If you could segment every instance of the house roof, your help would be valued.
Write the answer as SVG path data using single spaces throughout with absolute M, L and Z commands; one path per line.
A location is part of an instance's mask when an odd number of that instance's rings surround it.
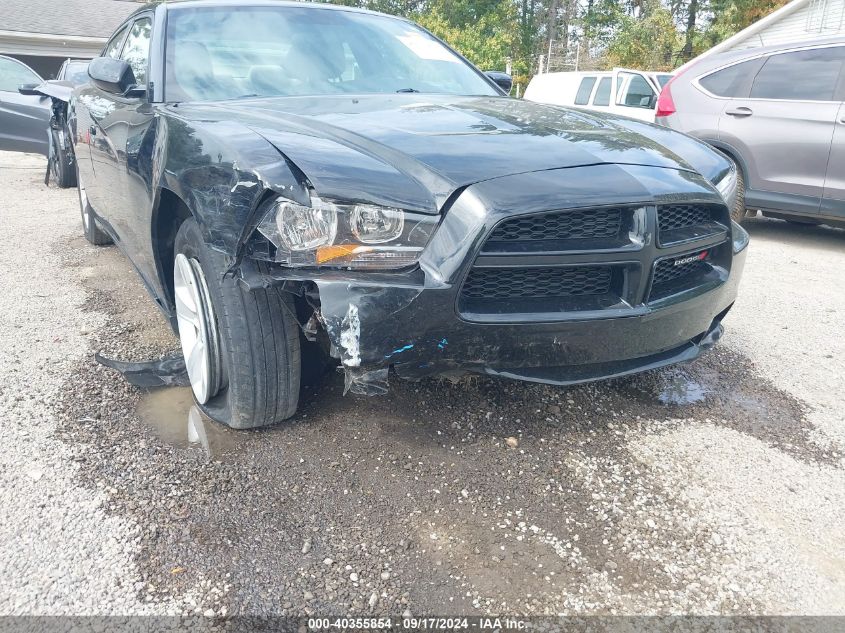
M 139 3 L 114 0 L 62 0 L 58 3 L 54 0 L 3 0 L 3 17 L 0 23 L 0 31 L 72 36 L 90 38 L 107 38 L 119 23 L 139 7 Z

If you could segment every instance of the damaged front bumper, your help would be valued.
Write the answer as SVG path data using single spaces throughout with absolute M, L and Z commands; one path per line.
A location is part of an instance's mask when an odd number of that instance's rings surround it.
M 392 366 L 401 378 L 417 379 L 432 375 L 471 372 L 557 385 L 568 385 L 622 376 L 693 359 L 716 342 L 722 333 L 721 321 L 734 302 L 745 256 L 745 241 L 738 248 L 733 232 L 720 225 L 722 233 L 669 250 L 659 246 L 657 236 L 657 209 L 662 202 L 695 201 L 716 205 L 711 189 L 690 187 L 688 176 L 663 169 L 657 186 L 666 191 L 639 189 L 645 167 L 608 165 L 590 168 L 591 177 L 583 196 L 573 198 L 572 207 L 626 203 L 633 199 L 648 199 L 631 244 L 611 253 L 602 250 L 541 256 L 542 265 L 611 264 L 625 270 L 624 289 L 614 301 L 575 310 L 533 311 L 506 310 L 479 315 L 461 305 L 461 287 L 480 258 L 483 244 L 500 220 L 515 217 L 510 209 L 519 208 L 523 214 L 539 213 L 560 185 L 560 177 L 549 173 L 522 175 L 481 183 L 466 190 L 450 208 L 415 270 L 394 273 L 293 269 L 280 266 L 262 266 L 246 259 L 240 267 L 239 278 L 247 288 L 281 287 L 297 294 L 319 295 L 315 314 L 327 333 L 333 355 L 342 361 L 348 390 L 371 395 L 386 391 L 388 370 Z M 714 255 L 713 272 L 700 285 L 658 300 L 649 295 L 652 272 L 660 260 L 705 248 Z M 613 180 L 615 195 L 604 188 L 601 199 L 590 199 L 588 194 L 597 195 L 596 178 Z M 501 257 L 488 259 L 506 267 L 527 258 L 515 256 L 503 265 Z M 511 192 L 535 191 L 533 202 Z M 577 170 L 567 170 L 573 188 L 578 181 Z
M 348 391 L 370 395 L 386 392 L 388 369 L 392 366 L 401 378 L 414 379 L 443 374 L 471 372 L 557 385 L 570 385 L 627 375 L 695 359 L 722 336 L 721 321 L 735 300 L 735 281 L 685 301 L 634 316 L 552 322 L 474 323 L 463 320 L 456 313 L 454 289 L 410 285 L 386 285 L 386 280 L 372 283 L 335 276 L 316 281 L 321 303 L 321 317 L 336 356 L 342 361 Z M 252 288 L 289 283 L 290 279 L 246 272 L 243 278 Z

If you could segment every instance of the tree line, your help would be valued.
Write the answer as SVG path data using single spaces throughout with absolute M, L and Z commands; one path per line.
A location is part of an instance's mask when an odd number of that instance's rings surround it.
M 540 70 L 607 69 L 618 66 L 648 70 L 671 70 L 785 4 L 787 0 L 329 0 L 341 4 L 356 6 L 411 18 L 442 38 L 481 68 L 503 70 L 510 67 L 517 82 L 524 86 L 530 77 Z

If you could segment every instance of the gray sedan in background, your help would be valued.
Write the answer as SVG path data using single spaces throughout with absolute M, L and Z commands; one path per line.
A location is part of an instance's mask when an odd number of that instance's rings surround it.
M 845 223 L 845 66 L 845 38 L 840 36 L 807 43 L 741 50 L 707 57 L 684 68 L 670 81 L 661 94 L 655 119 L 657 123 L 695 136 L 728 154 L 737 164 L 745 186 L 745 207 L 753 211 L 762 210 L 765 215 L 802 223 Z
M 21 62 L 10 57 L 0 56 L 0 150 L 42 153 L 48 155 L 48 169 L 45 178 L 45 185 L 52 180 L 60 187 L 76 186 L 76 174 L 73 149 L 66 125 L 67 108 L 74 87 L 88 82 L 88 60 L 66 59 L 60 68 L 55 80 L 45 81 L 33 70 Z
M 52 114 L 50 98 L 41 92 L 37 92 L 35 88 L 44 84 L 44 79 L 27 65 L 13 58 L 0 55 L 0 150 L 28 152 L 48 154 L 48 131 Z M 88 60 L 68 59 L 63 62 L 56 76 L 55 82 L 65 82 L 71 88 L 88 82 Z M 19 92 L 21 87 L 25 87 L 24 93 Z
M 42 96 L 29 94 L 20 94 L 18 90 L 21 85 L 38 85 L 43 83 L 43 79 L 29 67 L 21 62 L 10 57 L 0 56 L 0 150 L 30 152 L 44 154 L 48 154 L 48 138 L 47 131 L 51 113 L 48 99 Z

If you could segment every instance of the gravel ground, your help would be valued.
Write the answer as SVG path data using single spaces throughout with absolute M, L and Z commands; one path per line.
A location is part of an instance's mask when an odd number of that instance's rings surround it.
M 750 219 L 752 243 L 740 300 L 726 322 L 727 334 L 718 349 L 690 365 L 609 383 L 564 389 L 493 380 L 393 382 L 388 398 L 342 397 L 342 376 L 332 375 L 306 393 L 301 413 L 289 423 L 258 432 L 235 432 L 194 417 L 189 433 L 190 395 L 178 388 L 145 395 L 91 360 L 93 350 L 128 360 L 143 359 L 172 350 L 177 343 L 118 249 L 89 247 L 80 236 L 76 192 L 44 188 L 40 159 L 0 153 L 0 194 L 3 198 L 0 275 L 0 406 L 4 503 L 0 504 L 0 614 L 178 613 L 223 616 L 235 614 L 559 614 L 845 614 L 845 472 L 841 379 L 845 372 L 841 271 L 845 265 L 845 231 Z M 24 243 L 38 261 L 23 267 Z

